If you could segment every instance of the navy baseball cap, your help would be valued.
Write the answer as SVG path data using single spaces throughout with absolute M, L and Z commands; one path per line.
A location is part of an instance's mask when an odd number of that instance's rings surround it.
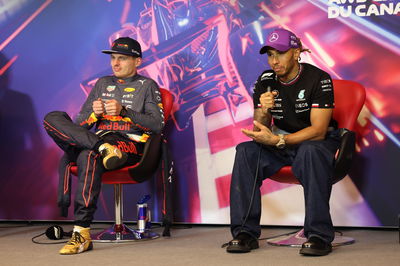
M 268 36 L 264 46 L 260 49 L 260 54 L 265 54 L 268 50 L 272 48 L 282 52 L 284 52 L 290 49 L 291 48 L 300 48 L 300 44 L 299 40 L 296 36 L 295 34 L 290 31 L 283 29 L 274 29 Z
M 138 41 L 128 37 L 123 37 L 116 39 L 112 44 L 110 50 L 102 50 L 102 52 L 108 54 L 117 53 L 131 56 L 136 57 L 142 57 L 142 54 L 141 47 Z

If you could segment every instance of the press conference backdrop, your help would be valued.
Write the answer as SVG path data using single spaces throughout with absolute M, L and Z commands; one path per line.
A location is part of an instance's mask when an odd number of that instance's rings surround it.
M 98 0 L 83 1 L 79 0 L 0 0 L 0 153 L 0 220 L 61 220 L 56 203 L 58 158 L 63 154 L 42 129 L 42 118 L 51 110 L 64 110 L 74 117 L 98 77 L 110 74 L 109 56 L 100 53 L 118 36 L 130 36 L 140 41 L 144 52 L 144 62 L 139 73 L 152 77 L 162 87 L 169 89 L 175 96 L 174 111 L 166 129 L 170 148 L 175 164 L 174 189 L 174 221 L 188 223 L 229 224 L 229 185 L 236 144 L 249 140 L 240 132 L 240 128 L 252 126 L 252 87 L 258 75 L 268 67 L 266 56 L 258 53 L 268 33 L 275 27 L 283 27 L 295 31 L 312 54 L 303 53 L 300 60 L 316 65 L 331 74 L 332 78 L 353 80 L 365 85 L 367 92 L 367 99 L 357 123 L 357 154 L 353 168 L 346 178 L 334 186 L 331 201 L 331 211 L 335 226 L 395 226 L 399 210 L 400 190 L 400 120 L 399 91 L 400 77 L 400 1 L 332 1 L 311 0 L 305 1 L 288 0 L 280 1 L 240 0 L 236 1 Z M 261 224 L 276 225 L 302 225 L 304 217 L 304 204 L 301 186 L 282 184 L 266 180 L 262 187 L 263 216 Z M 135 221 L 136 201 L 146 194 L 152 195 L 153 220 L 160 221 L 160 184 L 156 179 L 142 184 L 125 186 L 125 218 Z M 113 186 L 103 185 L 95 220 L 113 220 Z M 71 207 L 68 221 L 73 219 Z M 73 177 L 73 188 L 77 180 Z

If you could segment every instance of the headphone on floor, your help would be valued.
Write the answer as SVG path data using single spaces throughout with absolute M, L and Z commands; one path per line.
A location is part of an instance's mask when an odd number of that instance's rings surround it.
M 41 236 L 46 235 L 48 239 L 53 240 L 60 240 L 64 238 L 65 237 L 71 237 L 72 235 L 72 231 L 68 232 L 64 232 L 63 228 L 62 227 L 57 225 L 53 225 L 53 226 L 48 227 L 45 232 L 42 233 L 33 237 L 31 239 L 33 243 L 40 244 L 55 244 L 64 243 L 68 242 L 64 240 L 63 241 L 51 242 L 40 242 L 35 239 Z
M 57 225 L 53 225 L 53 226 L 48 227 L 45 232 L 45 234 L 49 239 L 54 240 L 59 240 L 63 238 L 64 237 L 71 237 L 72 235 L 72 231 L 68 232 L 64 232 L 63 228 L 62 227 Z

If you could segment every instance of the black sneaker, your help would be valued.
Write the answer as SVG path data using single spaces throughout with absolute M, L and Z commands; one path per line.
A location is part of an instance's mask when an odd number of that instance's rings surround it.
M 328 254 L 332 251 L 332 247 L 331 243 L 328 243 L 324 241 L 320 238 L 315 236 L 311 236 L 305 243 L 303 243 L 299 253 L 303 255 L 310 256 L 323 256 Z
M 242 232 L 237 235 L 234 239 L 229 242 L 226 251 L 229 253 L 245 253 L 249 252 L 253 249 L 255 249 L 259 248 L 259 245 L 258 240 L 247 233 Z
M 119 149 L 116 147 L 108 143 L 103 143 L 105 144 L 100 145 L 99 150 L 100 153 L 103 158 L 103 163 L 104 167 L 108 170 L 112 170 L 117 168 L 123 165 L 127 160 L 127 155 Z

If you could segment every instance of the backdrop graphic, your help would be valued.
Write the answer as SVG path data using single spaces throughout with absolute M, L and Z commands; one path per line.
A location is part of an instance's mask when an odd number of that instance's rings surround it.
M 399 208 L 400 166 L 397 162 L 400 157 L 400 109 L 398 105 L 400 77 L 400 4 L 398 0 L 376 1 L 334 1 L 310 0 L 306 1 L 210 0 L 89 0 L 85 1 L 71 0 L 10 1 L 0 0 L 0 203 L 0 220 L 61 220 L 56 206 L 57 166 L 61 152 L 45 133 L 41 124 L 45 113 L 54 110 L 64 110 L 73 116 L 77 113 L 87 94 L 100 76 L 110 74 L 109 57 L 101 53 L 116 37 L 129 36 L 141 41 L 145 60 L 139 72 L 156 80 L 160 86 L 169 89 L 175 96 L 172 118 L 167 125 L 166 131 L 175 166 L 174 201 L 174 218 L 176 222 L 229 224 L 229 185 L 236 144 L 248 140 L 239 130 L 252 125 L 252 86 L 258 75 L 268 67 L 266 57 L 258 53 L 268 33 L 277 26 L 293 30 L 313 53 L 302 55 L 302 61 L 311 63 L 327 71 L 335 79 L 347 79 L 359 82 L 367 88 L 367 100 L 358 121 L 357 154 L 353 169 L 346 178 L 334 186 L 331 202 L 332 217 L 335 225 L 354 226 L 395 226 Z M 282 184 L 267 179 L 262 186 L 263 214 L 261 224 L 302 225 L 304 217 L 303 195 L 301 186 Z M 125 218 L 135 221 L 135 202 L 145 194 L 151 194 L 154 219 L 159 220 L 159 183 L 156 179 L 142 184 L 125 186 Z M 113 220 L 112 186 L 104 185 L 95 219 Z M 73 219 L 71 207 L 69 219 Z

